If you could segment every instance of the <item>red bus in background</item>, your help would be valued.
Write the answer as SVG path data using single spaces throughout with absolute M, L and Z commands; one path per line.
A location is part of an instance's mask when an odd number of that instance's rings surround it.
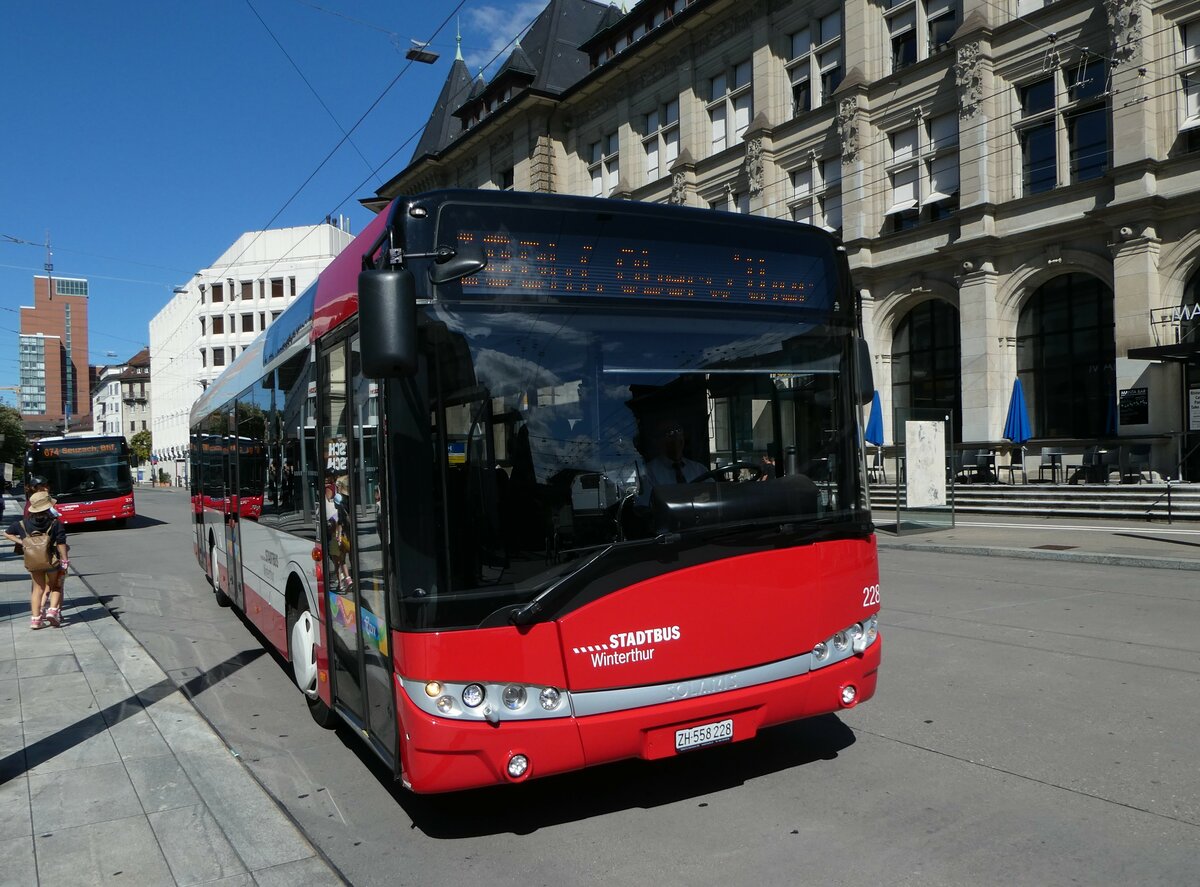
M 859 427 L 874 386 L 844 252 L 829 233 L 792 222 L 635 202 L 491 191 L 448 191 L 395 200 L 207 390 L 192 410 L 195 552 L 221 601 L 233 601 L 291 662 L 295 680 L 319 723 L 345 719 L 404 784 L 420 793 L 524 781 L 623 758 L 663 759 L 724 742 L 750 741 L 764 727 L 856 706 L 874 695 L 881 653 L 878 568 Z M 236 505 L 247 489 L 263 491 L 257 517 Z M 232 444 L 238 437 L 263 441 L 262 456 Z
M 217 434 L 193 435 L 193 471 L 199 468 L 199 475 L 194 479 L 192 501 L 194 514 L 201 514 L 204 509 L 233 513 L 256 521 L 262 515 L 264 492 L 263 487 L 265 448 L 261 438 L 255 439 Z M 242 467 L 242 483 L 236 487 L 227 483 L 228 472 L 239 463 Z M 237 459 L 233 457 L 236 439 Z
M 39 476 L 46 478 L 64 524 L 111 521 L 122 527 L 135 513 L 132 479 L 127 440 L 121 435 L 68 435 L 43 438 L 30 444 L 26 454 L 25 467 L 26 477 Z

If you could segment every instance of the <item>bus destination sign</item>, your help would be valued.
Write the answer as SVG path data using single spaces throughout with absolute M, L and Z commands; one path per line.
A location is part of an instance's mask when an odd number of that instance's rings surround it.
M 44 446 L 40 448 L 41 455 L 45 457 L 60 458 L 66 456 L 85 456 L 107 454 L 114 454 L 119 452 L 118 444 L 114 442 L 95 443 L 91 442 L 82 442 L 80 443 L 60 443 L 53 446 Z

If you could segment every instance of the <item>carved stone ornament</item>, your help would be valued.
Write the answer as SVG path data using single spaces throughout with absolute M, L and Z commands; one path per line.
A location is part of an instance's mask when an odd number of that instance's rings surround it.
M 958 47 L 954 67 L 956 85 L 959 91 L 960 109 L 960 118 L 964 120 L 972 119 L 977 115 L 982 97 L 982 61 L 980 53 L 980 45 L 978 41 L 972 41 Z
M 1139 0 L 1104 0 L 1109 27 L 1112 37 L 1112 59 L 1119 64 L 1142 59 L 1142 18 Z
M 841 141 L 841 157 L 843 165 L 851 164 L 857 160 L 859 145 L 859 109 L 857 97 L 849 97 L 841 100 L 838 106 L 838 122 Z
M 757 195 L 762 191 L 764 184 L 764 160 L 763 139 L 759 137 L 746 140 L 746 149 L 745 170 L 749 185 L 749 190 L 752 195 Z
M 672 176 L 671 190 L 669 200 L 670 204 L 675 205 L 682 205 L 686 203 L 686 174 L 682 171 L 675 171 Z

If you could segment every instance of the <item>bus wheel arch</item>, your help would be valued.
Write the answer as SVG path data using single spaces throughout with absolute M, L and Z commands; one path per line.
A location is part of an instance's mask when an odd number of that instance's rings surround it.
M 229 598 L 220 586 L 218 564 L 218 553 L 214 536 L 210 532 L 208 546 L 208 559 L 210 575 L 210 581 L 217 603 L 224 608 L 230 606 L 231 602 Z
M 296 575 L 292 574 L 289 579 L 285 594 L 288 656 L 294 682 L 305 698 L 314 721 L 322 727 L 332 727 L 335 721 L 333 710 L 320 698 L 316 650 L 321 625 L 311 610 L 303 584 Z

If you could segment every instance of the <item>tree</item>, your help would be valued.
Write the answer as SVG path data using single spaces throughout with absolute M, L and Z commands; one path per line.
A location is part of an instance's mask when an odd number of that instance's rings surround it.
M 133 435 L 129 442 L 130 450 L 135 460 L 135 464 L 140 464 L 149 460 L 151 452 L 152 440 L 152 433 L 148 430 L 142 430 Z
M 0 445 L 0 463 L 12 463 L 14 467 L 13 481 L 24 475 L 24 458 L 28 443 L 25 431 L 18 410 L 5 404 L 0 404 L 0 432 L 3 436 L 3 441 Z

